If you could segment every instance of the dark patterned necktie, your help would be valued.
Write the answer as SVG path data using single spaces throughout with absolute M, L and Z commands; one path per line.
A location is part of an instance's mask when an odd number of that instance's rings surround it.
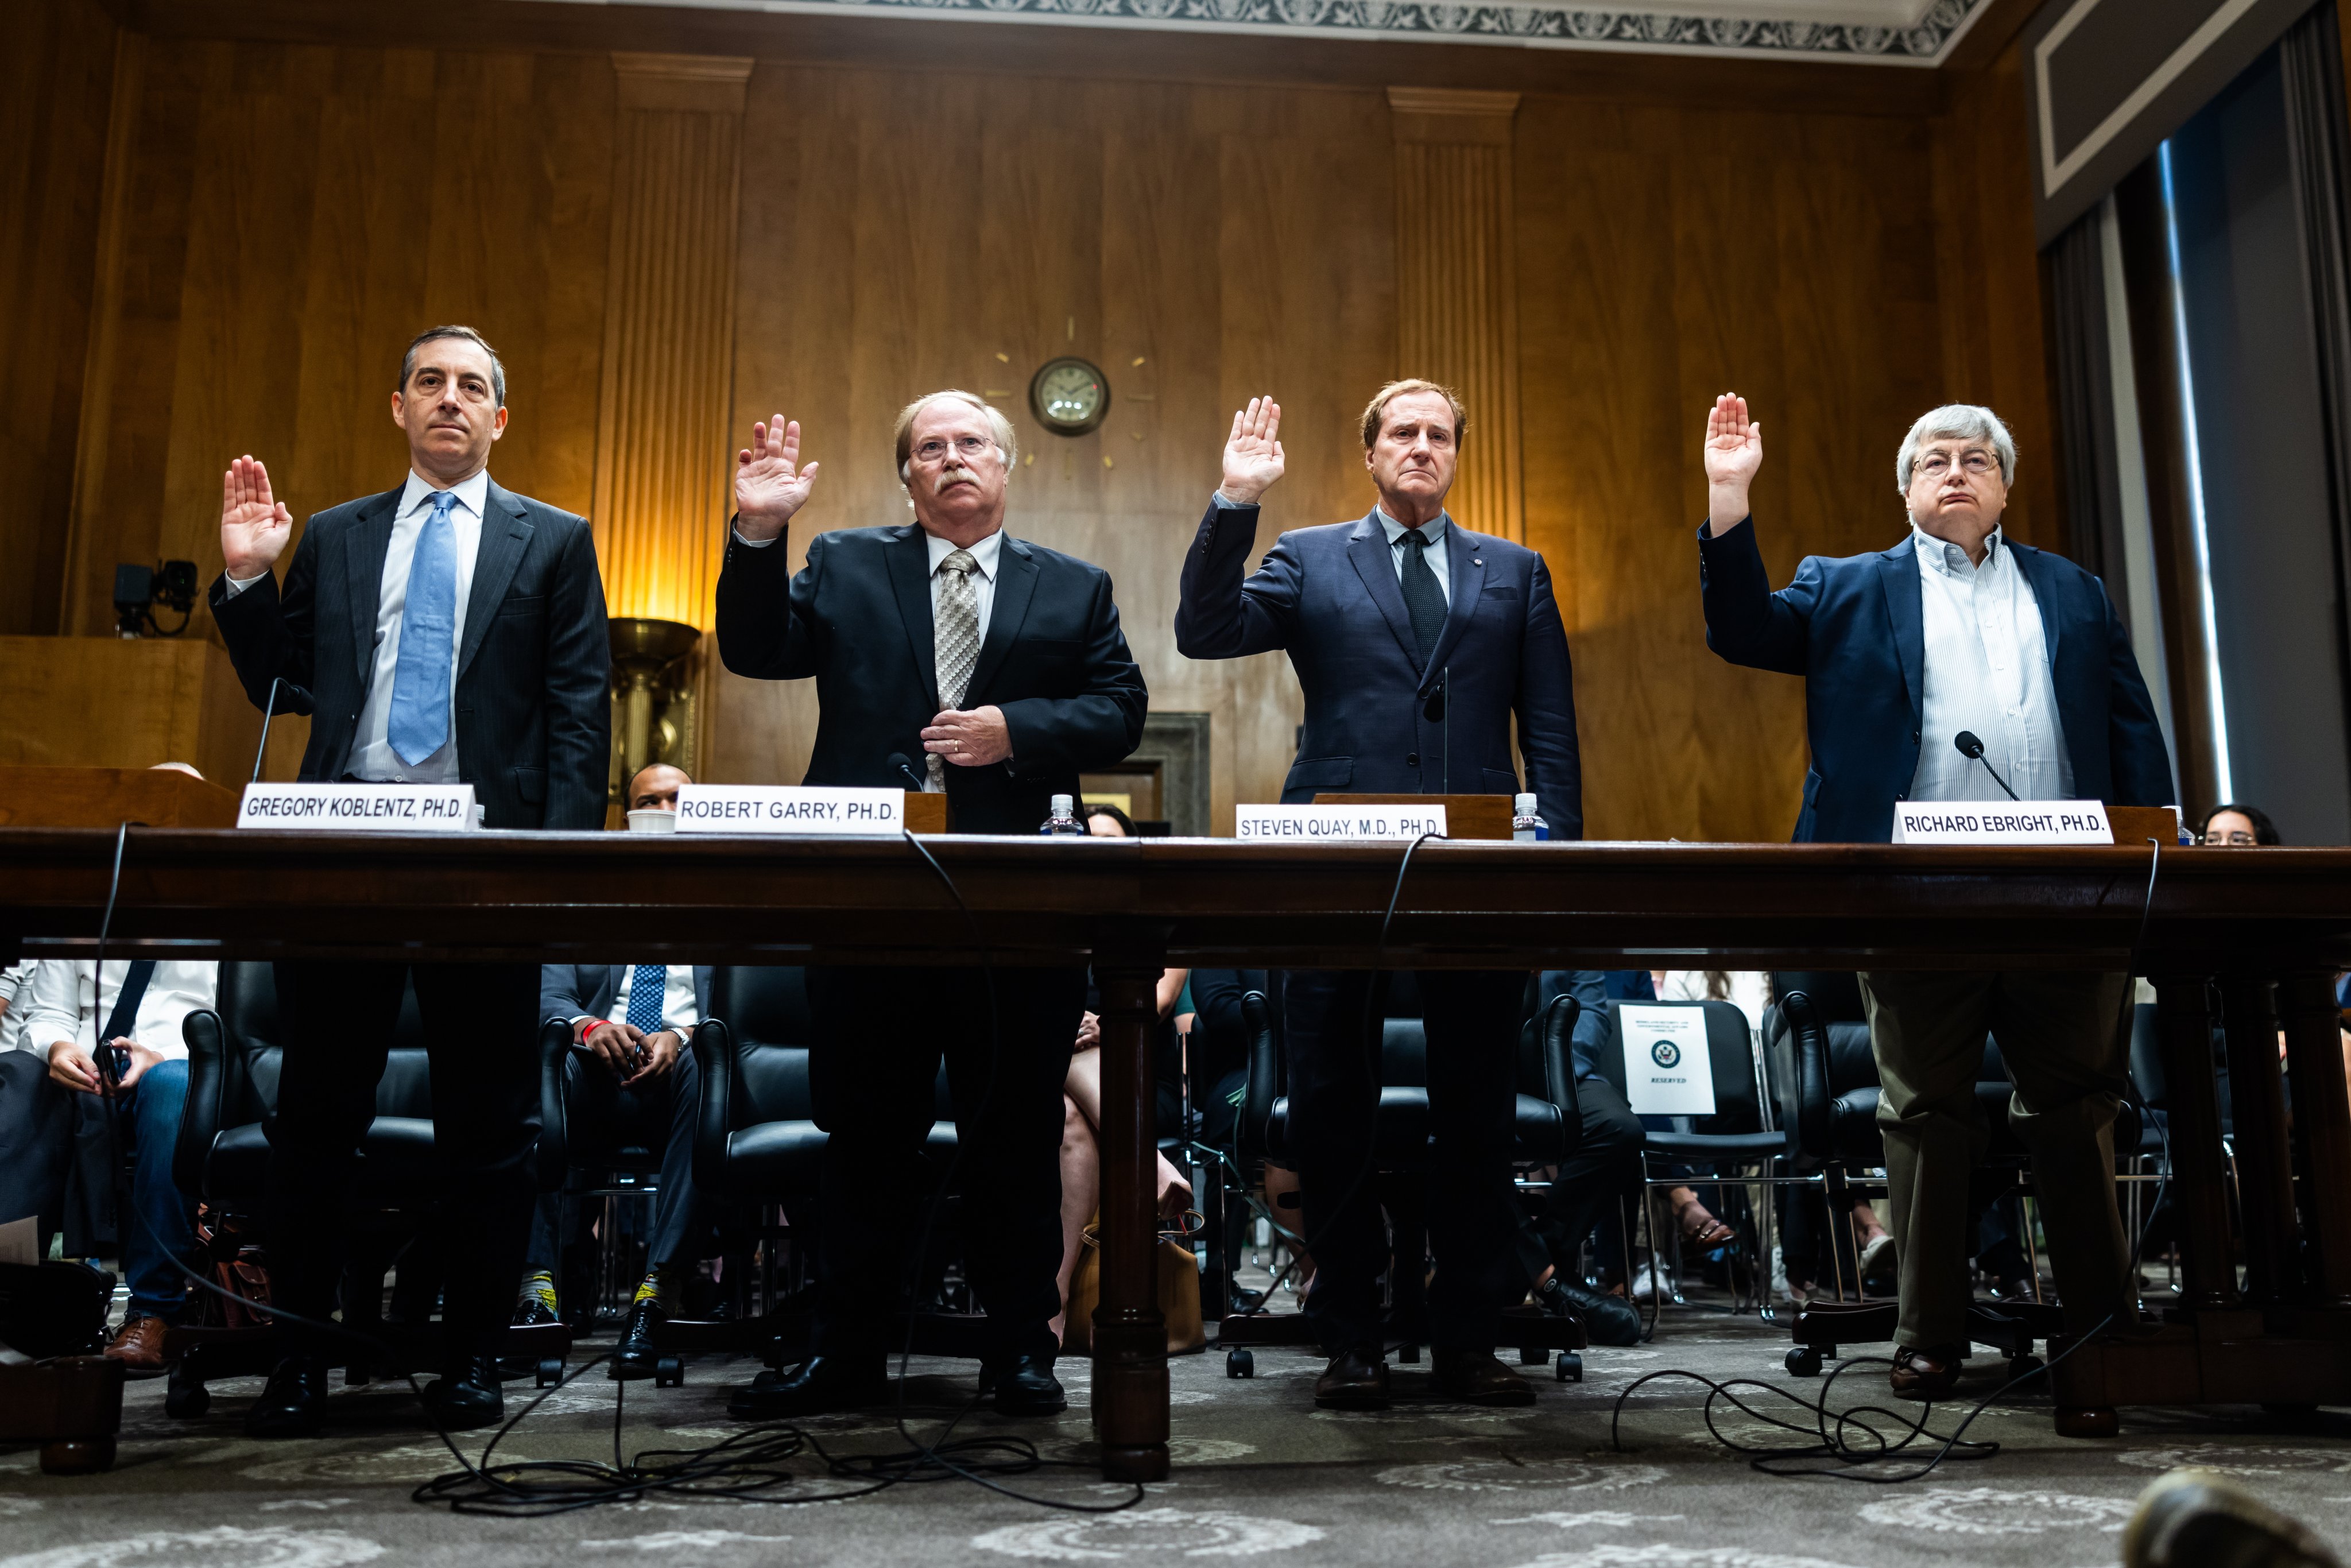
M 632 968 L 625 1022 L 647 1035 L 656 1031 L 663 1020 L 666 982 L 666 967 L 659 965 L 637 965 Z
M 1442 590 L 1424 554 L 1429 541 L 1419 528 L 1406 529 L 1401 537 L 1405 551 L 1401 574 L 1402 592 L 1412 625 L 1420 662 L 1425 665 L 1437 643 L 1448 609 Z

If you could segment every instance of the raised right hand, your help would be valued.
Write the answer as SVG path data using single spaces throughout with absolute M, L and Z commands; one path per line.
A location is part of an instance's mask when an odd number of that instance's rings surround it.
M 798 465 L 800 429 L 796 421 L 788 422 L 779 412 L 768 422 L 755 423 L 752 446 L 738 452 L 736 483 L 737 528 L 746 539 L 769 539 L 782 533 L 791 517 L 808 502 L 820 465 L 811 461 L 803 468 Z
M 1750 516 L 1749 491 L 1761 464 L 1761 422 L 1750 422 L 1746 400 L 1732 392 L 1719 396 L 1709 413 L 1702 456 L 1708 486 L 1708 532 L 1718 535 L 1736 526 Z
M 224 476 L 224 507 L 221 528 L 223 553 L 228 576 L 242 581 L 252 580 L 270 570 L 290 538 L 291 517 L 287 507 L 274 501 L 265 465 L 246 455 L 235 460 Z

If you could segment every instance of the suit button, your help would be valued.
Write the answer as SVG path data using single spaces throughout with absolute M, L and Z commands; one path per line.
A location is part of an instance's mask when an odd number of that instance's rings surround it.
M 1420 764 L 1420 758 L 1418 753 L 1407 754 L 1405 760 L 1407 766 L 1417 768 Z
M 1919 744 L 1921 740 L 1921 733 L 1914 730 L 1912 740 L 1913 744 Z

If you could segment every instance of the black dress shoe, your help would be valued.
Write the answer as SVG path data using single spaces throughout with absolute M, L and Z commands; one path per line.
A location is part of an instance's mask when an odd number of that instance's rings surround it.
M 1535 1293 L 1537 1303 L 1546 1314 L 1581 1322 L 1593 1345 L 1626 1348 L 1639 1343 L 1642 1329 L 1641 1314 L 1625 1298 L 1603 1294 L 1579 1283 L 1565 1282 L 1555 1276 L 1540 1286 Z
M 1383 1410 L 1391 1404 L 1387 1370 L 1380 1346 L 1369 1343 L 1343 1352 L 1331 1361 L 1315 1385 L 1315 1403 L 1318 1407 L 1345 1410 Z
M 622 1337 L 610 1367 L 610 1376 L 615 1380 L 637 1380 L 654 1376 L 660 1354 L 654 1343 L 654 1335 L 668 1315 L 655 1300 L 648 1299 L 636 1301 L 631 1308 Z
M 1489 1352 L 1434 1350 L 1431 1357 L 1433 1379 L 1439 1392 L 1450 1399 L 1477 1406 L 1529 1406 L 1536 1402 L 1534 1386 Z
M 480 1354 L 467 1359 L 425 1386 L 422 1396 L 432 1416 L 444 1430 L 463 1430 L 495 1425 L 503 1419 L 503 1401 L 496 1356 Z
M 510 1320 L 511 1325 L 518 1327 L 534 1327 L 559 1324 L 562 1319 L 542 1301 L 534 1297 L 516 1306 Z
M 980 1382 L 981 1395 L 992 1396 L 998 1414 L 1019 1417 L 1056 1414 L 1068 1408 L 1065 1394 L 1053 1373 L 1053 1357 L 1042 1354 L 1018 1354 L 983 1364 Z
M 736 1390 L 728 1401 L 728 1414 L 737 1419 L 771 1420 L 858 1408 L 885 1403 L 892 1389 L 884 1358 L 818 1354 L 788 1374 L 774 1369 L 762 1373 L 749 1385 Z
M 321 1358 L 294 1355 L 281 1360 L 270 1375 L 262 1396 L 247 1410 L 243 1426 L 246 1436 L 256 1438 L 277 1438 L 314 1437 L 321 1427 L 327 1399 L 329 1368 Z
M 2215 1473 L 2179 1469 L 2156 1480 L 2141 1496 L 2122 1536 L 2121 1553 L 2125 1568 L 2341 1568 L 2340 1559 L 2314 1533 Z

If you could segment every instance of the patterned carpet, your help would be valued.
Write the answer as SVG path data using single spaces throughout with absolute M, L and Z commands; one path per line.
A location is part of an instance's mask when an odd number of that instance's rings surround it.
M 2116 1562 L 2116 1534 L 2138 1490 L 2171 1466 L 2193 1462 L 2230 1472 L 2344 1548 L 2351 1542 L 2351 1414 L 2283 1429 L 2256 1411 L 2127 1410 L 2118 1441 L 2070 1441 L 2052 1434 L 2044 1400 L 1991 1409 L 1970 1434 L 2000 1441 L 2001 1453 L 1896 1487 L 1763 1478 L 1706 1433 L 1699 1385 L 1670 1379 L 1645 1385 L 1625 1406 L 1624 1453 L 1609 1447 L 1611 1406 L 1641 1375 L 1672 1366 L 1818 1391 L 1782 1373 L 1782 1332 L 1744 1317 L 1675 1312 L 1652 1346 L 1589 1352 L 1581 1386 L 1545 1380 L 1531 1410 L 1485 1411 L 1435 1401 L 1421 1366 L 1397 1369 L 1398 1406 L 1377 1416 L 1314 1412 L 1310 1387 L 1320 1363 L 1293 1352 L 1259 1351 L 1255 1378 L 1229 1381 L 1216 1353 L 1178 1359 L 1174 1372 L 1176 1478 L 1123 1513 L 1053 1512 L 958 1482 L 902 1487 L 850 1502 L 785 1508 L 663 1499 L 528 1521 L 457 1517 L 408 1500 L 414 1483 L 452 1468 L 402 1386 L 337 1389 L 329 1435 L 316 1443 L 259 1444 L 241 1437 L 237 1419 L 258 1382 L 218 1384 L 210 1414 L 187 1423 L 163 1415 L 160 1380 L 132 1385 L 118 1468 L 98 1479 L 44 1478 L 29 1448 L 0 1451 L 0 1568 L 332 1568 L 359 1563 L 540 1563 L 842 1564 L 1201 1563 L 1253 1557 L 1294 1565 L 1474 1563 L 1499 1568 L 1607 1568 L 1625 1563 L 1740 1568 L 1864 1568 L 1896 1563 L 2103 1568 Z M 696 1446 L 739 1430 L 724 1414 L 726 1389 L 752 1368 L 701 1361 L 682 1389 L 628 1386 L 626 1447 Z M 600 1370 L 551 1396 L 499 1450 L 533 1458 L 610 1457 L 616 1390 Z M 1063 1363 L 1073 1407 L 1061 1419 L 1012 1424 L 972 1416 L 967 1433 L 1023 1432 L 1054 1458 L 1090 1455 L 1086 1364 Z M 1035 1474 L 1010 1484 L 1066 1504 L 1102 1506 L 1125 1495 L 1080 1467 Z M 875 1452 L 897 1442 L 885 1414 L 811 1422 L 829 1448 Z M 969 1364 L 917 1361 L 914 1392 L 928 1411 L 969 1395 Z M 1840 1405 L 1879 1397 L 1883 1369 L 1860 1368 L 1839 1385 Z M 1738 1441 L 1794 1440 L 1732 1410 L 1720 1424 Z M 2000 1362 L 1971 1363 L 1980 1393 L 1997 1385 Z M 810 1496 L 838 1489 L 802 1459 Z

